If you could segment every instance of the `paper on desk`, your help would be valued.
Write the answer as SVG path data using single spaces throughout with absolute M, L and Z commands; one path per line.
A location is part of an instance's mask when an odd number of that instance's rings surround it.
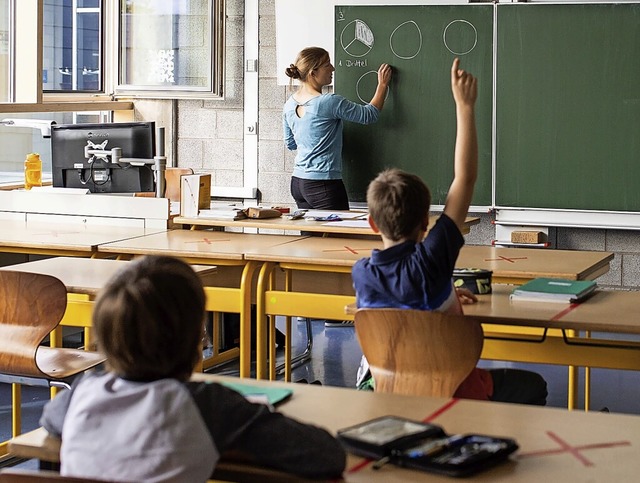
M 367 220 L 358 220 L 350 219 L 348 220 L 337 221 L 325 223 L 322 224 L 325 225 L 334 227 L 338 226 L 338 227 L 361 228 L 370 228 L 369 224 Z
M 320 218 L 327 217 L 331 215 L 337 215 L 343 220 L 349 219 L 353 219 L 366 218 L 367 212 L 338 211 L 320 210 L 309 210 L 305 212 L 305 217 L 310 218 Z M 336 224 L 333 221 L 332 224 Z

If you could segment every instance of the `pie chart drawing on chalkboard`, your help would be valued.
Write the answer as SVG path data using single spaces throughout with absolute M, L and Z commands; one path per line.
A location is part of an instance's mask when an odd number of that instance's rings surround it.
M 443 39 L 445 47 L 452 53 L 456 55 L 463 55 L 467 54 L 473 50 L 477 44 L 478 36 L 477 31 L 474 25 L 468 21 L 459 19 L 451 22 L 444 28 Z
M 362 57 L 368 54 L 374 46 L 374 35 L 372 31 L 366 23 L 359 19 L 355 19 L 347 24 L 342 31 L 340 37 L 341 46 L 345 52 L 354 57 Z
M 391 50 L 395 56 L 401 59 L 407 60 L 415 58 L 420 53 L 422 46 L 422 33 L 419 27 L 415 21 L 408 21 L 404 22 L 394 29 L 390 36 L 390 46 Z M 396 35 L 401 40 L 398 42 L 393 42 Z

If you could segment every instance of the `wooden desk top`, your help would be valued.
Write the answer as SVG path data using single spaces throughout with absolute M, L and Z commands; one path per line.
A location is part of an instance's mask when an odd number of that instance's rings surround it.
M 514 286 L 493 284 L 491 294 L 478 296 L 478 303 L 464 306 L 464 314 L 476 317 L 485 323 L 503 324 L 568 329 L 597 332 L 633 334 L 640 334 L 640 320 L 637 314 L 640 303 L 640 291 L 613 291 L 597 290 L 595 294 L 580 304 L 571 304 L 544 302 L 510 301 L 509 296 Z
M 492 270 L 494 281 L 503 278 L 528 280 L 539 277 L 565 278 L 575 280 L 594 279 L 608 271 L 610 262 L 614 257 L 614 253 L 606 252 L 567 250 L 524 248 L 499 248 L 491 246 L 464 246 L 455 265 L 460 268 L 478 268 Z
M 576 251 L 521 248 L 498 248 L 487 246 L 464 246 L 456 263 L 457 268 L 482 268 L 493 270 L 494 281 L 520 283 L 540 276 L 574 279 L 591 279 L 608 271 L 610 261 L 614 255 L 608 252 Z M 247 259 L 276 262 L 351 267 L 358 259 L 370 256 L 373 249 L 382 249 L 382 241 L 341 238 L 310 237 L 305 239 L 300 239 L 286 247 L 282 246 L 265 247 L 246 255 Z
M 276 230 L 282 230 L 316 232 L 335 234 L 362 235 L 366 235 L 379 236 L 371 230 L 366 221 L 366 213 L 362 212 L 364 219 L 358 220 L 344 220 L 346 223 L 338 222 L 315 221 L 307 219 L 291 220 L 286 217 L 262 219 L 224 220 L 200 217 L 176 217 L 173 223 L 194 226 L 235 227 L 241 227 Z M 463 234 L 468 234 L 471 226 L 480 223 L 480 217 L 466 217 Z M 437 215 L 430 217 L 430 226 L 434 225 Z M 341 211 L 334 211 L 339 215 Z M 352 221 L 356 221 L 357 223 L 348 223 Z
M 293 390 L 292 398 L 277 407 L 280 412 L 305 422 L 316 424 L 334 433 L 339 429 L 385 415 L 397 415 L 441 425 L 449 434 L 474 433 L 516 438 L 520 448 L 508 462 L 466 480 L 482 482 L 529 483 L 544 481 L 635 481 L 640 470 L 640 460 L 637 455 L 640 444 L 640 417 L 618 414 L 571 412 L 561 409 L 499 403 L 405 396 L 357 391 L 352 389 L 263 381 L 245 380 L 246 384 L 287 386 Z M 386 465 L 376 472 L 366 460 L 350 455 L 344 477 L 346 482 L 380 482 L 407 481 L 452 482 L 451 478 Z M 58 462 L 59 441 L 48 436 L 44 430 L 40 429 L 11 439 L 8 449 L 13 455 Z M 226 378 L 199 373 L 196 378 L 217 381 Z
M 55 257 L 0 267 L 0 270 L 12 270 L 51 275 L 61 280 L 65 285 L 69 293 L 96 295 L 109 279 L 129 262 L 120 260 L 65 257 Z M 194 270 L 202 277 L 214 274 L 217 270 L 215 266 L 193 265 Z
M 326 237 L 308 237 L 298 239 L 293 243 L 283 246 L 264 247 L 245 254 L 248 260 L 268 261 L 275 262 L 350 267 L 360 258 L 369 257 L 373 249 L 383 249 L 382 240 L 375 240 L 351 238 Z
M 50 223 L 44 222 L 30 223 L 22 221 L 3 220 L 0 235 L 0 251 L 18 251 L 26 253 L 52 253 L 70 251 L 90 255 L 100 244 L 133 238 L 165 231 L 167 229 L 95 225 Z
M 226 259 L 234 260 L 244 260 L 244 254 L 253 250 L 258 250 L 278 246 L 287 247 L 292 243 L 303 238 L 298 236 L 252 234 L 221 232 L 215 232 L 206 230 L 172 230 L 167 232 L 154 234 L 137 239 L 132 239 L 103 244 L 98 247 L 98 251 L 103 253 L 141 255 L 148 254 L 167 254 L 180 257 Z

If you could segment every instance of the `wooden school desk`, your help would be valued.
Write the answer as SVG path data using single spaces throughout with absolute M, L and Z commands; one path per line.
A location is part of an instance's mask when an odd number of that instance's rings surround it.
M 359 217 L 355 219 L 346 219 L 336 222 L 317 221 L 306 219 L 291 220 L 285 216 L 267 219 L 259 219 L 225 220 L 202 217 L 176 217 L 173 222 L 194 228 L 200 226 L 226 228 L 252 228 L 274 230 L 317 232 L 334 235 L 338 234 L 363 236 L 364 235 L 379 236 L 372 231 L 367 222 L 367 212 L 358 212 Z M 471 226 L 480 223 L 480 217 L 467 217 L 462 230 L 462 234 L 468 234 Z M 432 216 L 429 221 L 431 227 L 435 222 L 438 216 Z M 331 211 L 339 216 L 342 211 Z M 350 211 L 345 213 L 353 214 L 356 212 Z
M 293 391 L 291 398 L 278 406 L 278 411 L 304 422 L 320 426 L 335 434 L 337 430 L 385 415 L 395 415 L 440 425 L 449 434 L 473 433 L 515 438 L 520 449 L 511 456 L 509 461 L 464 480 L 478 482 L 535 483 L 542 481 L 604 481 L 629 482 L 636 481 L 640 466 L 637 455 L 640 444 L 640 417 L 631 415 L 569 412 L 561 409 L 477 401 L 407 396 L 360 391 L 343 388 L 261 381 L 245 380 L 245 384 L 287 387 Z M 452 478 L 401 468 L 389 464 L 373 471 L 371 462 L 349 454 L 343 478 L 347 482 L 451 482 Z M 12 439 L 9 444 L 10 452 L 15 456 L 59 462 L 59 441 L 41 428 Z M 194 378 L 214 381 L 239 380 L 197 373 Z M 235 465 L 237 477 L 253 474 L 251 468 L 244 465 Z
M 246 258 L 264 263 L 259 273 L 257 289 L 257 305 L 258 321 L 265 321 L 265 315 L 301 316 L 324 319 L 352 319 L 352 315 L 344 314 L 344 307 L 355 301 L 351 278 L 351 268 L 358 259 L 369 256 L 373 248 L 382 248 L 382 241 L 311 237 L 299 240 L 285 247 L 277 246 L 247 254 Z M 575 279 L 607 269 L 613 254 L 606 252 L 583 252 L 562 250 L 559 256 L 563 261 L 563 273 L 569 278 Z M 548 254 L 555 250 L 545 250 L 518 248 L 517 253 L 521 260 L 533 266 L 537 259 L 540 263 L 540 269 L 529 274 L 529 279 L 539 276 L 549 270 L 550 275 L 557 273 L 557 264 L 547 264 Z M 492 257 L 501 258 L 504 249 L 513 258 L 511 249 L 492 248 L 488 250 L 482 246 L 468 246 L 463 248 L 466 267 L 482 266 L 489 252 Z M 517 263 L 505 262 L 505 266 L 501 268 L 501 278 L 508 280 L 511 276 L 515 282 L 521 282 L 526 272 L 522 271 Z M 285 271 L 285 290 L 276 289 L 272 284 L 276 267 Z M 257 354 L 257 378 L 267 377 L 266 359 Z M 307 289 L 296 284 L 296 279 L 307 276 L 319 286 L 321 281 L 325 281 L 319 289 L 306 282 Z M 261 324 L 257 325 L 259 348 L 266 339 Z M 270 357 L 269 377 L 274 379 L 273 357 Z M 512 329 L 505 329 L 507 336 Z
M 30 222 L 11 220 L 1 220 L 2 226 L 0 233 L 0 252 L 60 256 L 90 257 L 95 255 L 97 246 L 104 243 L 122 240 L 166 231 L 166 228 L 148 228 L 129 226 L 112 226 L 76 223 Z
M 609 252 L 562 250 L 550 249 L 498 248 L 491 246 L 463 246 L 456 263 L 457 268 L 479 268 L 493 271 L 492 282 L 497 283 L 522 284 L 534 278 L 542 277 L 561 278 L 575 280 L 592 280 L 608 272 L 610 261 L 614 259 L 614 254 Z
M 580 304 L 571 304 L 540 302 L 510 301 L 509 296 L 514 287 L 506 285 L 494 285 L 492 295 L 480 295 L 478 303 L 464 306 L 465 315 L 476 317 L 484 323 L 485 341 L 482 359 L 515 360 L 523 362 L 543 362 L 563 365 L 584 366 L 586 370 L 585 385 L 585 409 L 589 409 L 589 367 L 594 367 L 625 370 L 640 370 L 640 343 L 636 339 L 640 332 L 640 320 L 636 314 L 640 305 L 640 291 L 611 291 L 597 290 L 595 294 Z M 502 332 L 494 330 L 502 323 L 537 328 L 526 335 L 506 341 Z M 570 386 L 569 406 L 573 407 L 577 394 L 577 385 Z M 629 339 L 635 336 L 636 340 L 624 340 L 625 335 Z
M 128 262 L 119 260 L 69 257 L 54 257 L 39 260 L 0 267 L 0 270 L 20 271 L 50 275 L 61 280 L 67 289 L 69 299 L 66 312 L 60 325 L 80 327 L 85 329 L 85 343 L 88 347 L 91 342 L 91 314 L 95 297 L 108 280 Z M 192 266 L 206 285 L 218 271 L 216 266 L 198 265 Z M 56 330 L 51 337 L 51 346 L 62 346 L 61 332 Z
M 261 262 L 247 260 L 245 254 L 254 250 L 260 250 L 278 246 L 286 246 L 300 239 L 296 236 L 244 234 L 239 233 L 216 232 L 205 230 L 174 230 L 147 236 L 139 239 L 132 239 L 100 245 L 97 251 L 102 255 L 117 255 L 124 258 L 130 258 L 134 256 L 151 254 L 177 256 L 192 264 L 217 265 L 218 271 L 215 282 L 205 287 L 208 303 L 208 309 L 218 313 L 231 312 L 240 313 L 240 377 L 249 377 L 251 367 L 251 305 L 253 293 L 252 284 L 254 275 Z M 217 341 L 217 334 L 212 335 Z

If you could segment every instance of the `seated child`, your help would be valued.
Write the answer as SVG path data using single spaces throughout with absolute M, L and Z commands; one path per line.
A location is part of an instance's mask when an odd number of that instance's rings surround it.
M 108 371 L 87 373 L 74 382 L 71 390 L 61 392 L 45 406 L 41 423 L 49 432 L 61 437 L 61 473 L 68 476 L 98 478 L 115 481 L 204 482 L 210 477 L 222 454 L 232 452 L 255 464 L 267 466 L 307 478 L 339 477 L 344 469 L 346 457 L 341 445 L 325 430 L 293 420 L 270 410 L 266 405 L 250 403 L 238 393 L 219 384 L 189 381 L 194 367 L 201 357 L 205 300 L 202 284 L 192 267 L 179 259 L 161 256 L 148 256 L 131 262 L 102 289 L 95 305 L 93 323 L 98 345 L 107 357 Z
M 369 185 L 367 195 L 370 225 L 374 231 L 381 234 L 384 250 L 373 250 L 371 257 L 359 260 L 353 267 L 352 273 L 358 308 L 377 308 L 388 307 L 439 311 L 462 314 L 461 304 L 452 283 L 452 275 L 459 252 L 464 243 L 461 230 L 468 212 L 477 175 L 478 150 L 475 124 L 474 107 L 477 94 L 477 81 L 472 75 L 459 68 L 459 60 L 455 58 L 451 72 L 451 85 L 456 106 L 457 126 L 454 167 L 454 178 L 448 192 L 443 213 L 426 237 L 431 196 L 427 187 L 419 177 L 396 169 L 390 169 L 381 173 Z M 488 371 L 476 368 L 458 388 L 454 397 L 545 405 L 547 393 L 546 383 L 540 375 L 527 371 L 504 369 Z M 362 389 L 373 389 L 373 380 L 364 356 L 358 375 L 357 386 Z M 461 296 L 464 303 L 473 303 L 475 298 L 464 292 Z

